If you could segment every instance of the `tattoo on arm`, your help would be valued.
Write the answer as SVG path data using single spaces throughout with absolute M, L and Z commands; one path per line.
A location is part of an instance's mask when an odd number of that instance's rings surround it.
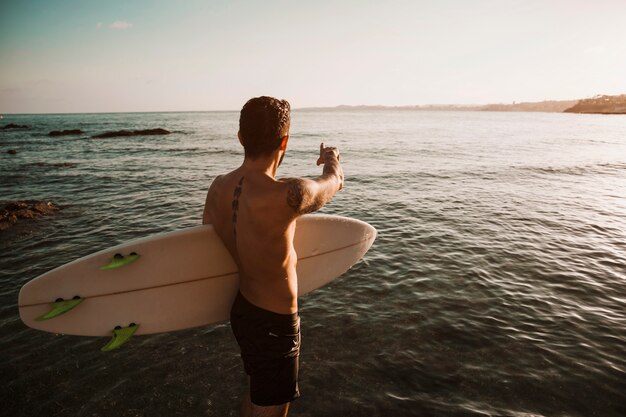
M 288 179 L 287 204 L 298 214 L 306 214 L 318 210 L 323 206 L 323 202 L 320 200 L 315 200 L 305 186 L 302 180 L 298 179 Z
M 289 206 L 297 212 L 299 212 L 301 206 L 303 201 L 304 188 L 300 180 L 288 180 L 287 202 Z

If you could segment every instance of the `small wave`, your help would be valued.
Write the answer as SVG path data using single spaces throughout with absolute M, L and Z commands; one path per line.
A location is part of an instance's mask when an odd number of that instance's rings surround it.
M 313 138 L 317 137 L 319 138 L 323 137 L 321 134 L 317 133 L 297 133 L 289 135 L 293 138 L 299 139 L 297 138 Z
M 623 174 L 626 169 L 626 163 L 600 163 L 598 164 L 593 164 L 577 166 L 561 167 L 520 167 L 520 169 L 537 173 L 544 174 L 571 175 L 578 176 L 598 174 L 615 175 Z
M 30 163 L 25 165 L 24 167 L 29 168 L 27 167 L 48 168 L 74 168 L 78 166 L 78 163 L 70 162 L 49 163 L 47 162 L 36 162 L 34 163 Z

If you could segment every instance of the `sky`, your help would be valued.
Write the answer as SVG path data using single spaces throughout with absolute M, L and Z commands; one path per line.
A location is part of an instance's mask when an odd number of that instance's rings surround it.
M 124 1 L 112 0 L 1 0 L 0 5 L 0 113 L 44 113 L 93 112 L 239 110 L 248 98 L 265 94 L 289 100 L 293 108 L 345 105 L 481 104 L 586 98 L 597 94 L 626 94 L 626 38 L 623 31 L 626 0 L 441 0 L 435 1 L 265 0 L 261 1 L 213 0 Z

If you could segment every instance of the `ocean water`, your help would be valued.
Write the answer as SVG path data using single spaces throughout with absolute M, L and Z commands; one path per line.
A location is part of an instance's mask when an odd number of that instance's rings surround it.
M 291 416 L 580 416 L 617 417 L 626 415 L 626 117 L 529 113 L 301 110 L 293 112 L 290 145 L 279 176 L 316 176 L 322 169 L 315 164 L 319 142 L 340 147 L 346 179 L 345 187 L 322 212 L 355 217 L 376 226 L 380 235 L 365 258 L 341 278 L 300 300 L 303 342 L 300 385 L 302 397 L 293 404 Z M 48 334 L 25 327 L 19 319 L 17 304 L 19 288 L 30 279 L 76 258 L 134 238 L 200 224 L 205 193 L 213 177 L 239 165 L 243 153 L 236 138 L 238 112 L 6 116 L 3 122 L 33 125 L 29 131 L 0 131 L 0 203 L 20 199 L 53 201 L 63 208 L 54 216 L 24 222 L 0 234 L 0 369 L 3 415 L 26 416 L 236 416 L 246 383 L 236 343 L 227 324 L 135 338 L 120 350 L 106 354 L 99 352 L 106 339 Z M 111 130 L 158 127 L 172 130 L 172 135 L 91 140 L 91 135 Z M 47 137 L 48 131 L 79 128 L 87 134 L 57 138 Z

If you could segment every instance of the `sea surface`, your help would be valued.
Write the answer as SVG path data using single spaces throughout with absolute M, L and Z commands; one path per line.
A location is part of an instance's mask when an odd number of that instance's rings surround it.
M 299 300 L 302 319 L 301 398 L 292 405 L 292 416 L 409 416 L 622 417 L 626 415 L 626 116 L 536 113 L 297 110 L 292 115 L 290 146 L 278 176 L 317 176 L 322 170 L 315 165 L 320 142 L 339 147 L 346 178 L 345 188 L 321 211 L 368 221 L 380 234 L 365 258 L 339 279 Z M 0 235 L 0 374 L 2 415 L 21 416 L 236 416 L 246 383 L 237 346 L 228 324 L 135 338 L 116 352 L 101 353 L 105 338 L 52 335 L 25 327 L 19 319 L 17 301 L 21 285 L 56 266 L 127 240 L 200 224 L 206 190 L 214 177 L 241 164 L 243 154 L 237 138 L 238 112 L 52 115 L 7 115 L 2 122 L 32 125 L 30 130 L 0 130 L 0 202 L 49 199 L 62 207 L 56 215 L 22 222 Z M 106 131 L 158 127 L 174 132 L 167 136 L 95 139 L 89 137 Z M 85 135 L 51 138 L 48 131 L 81 128 Z

